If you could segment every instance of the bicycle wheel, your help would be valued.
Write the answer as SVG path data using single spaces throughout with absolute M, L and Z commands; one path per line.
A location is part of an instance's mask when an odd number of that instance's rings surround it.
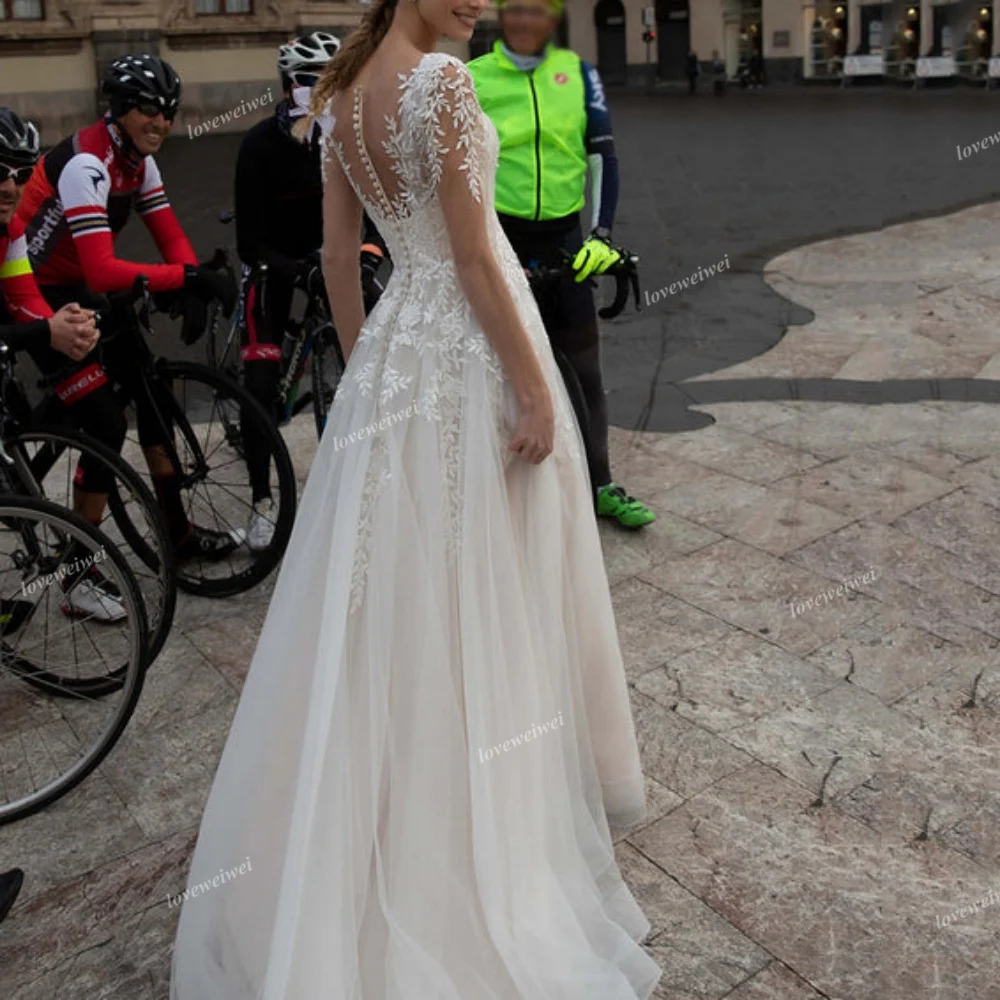
M 119 455 L 102 443 L 73 428 L 41 425 L 18 431 L 5 443 L 15 462 L 15 469 L 30 494 L 41 496 L 73 511 L 75 495 L 74 477 L 84 455 L 92 469 L 100 468 L 113 483 L 99 528 L 123 554 L 139 585 L 150 628 L 149 661 L 153 661 L 164 645 L 173 621 L 177 588 L 177 570 L 165 523 L 155 498 L 138 473 Z
M 319 324 L 312 334 L 311 377 L 310 392 L 318 438 L 321 438 L 330 408 L 344 371 L 345 365 L 338 337 L 332 323 L 327 321 Z
M 0 498 L 0 716 L 3 720 L 0 744 L 0 825 L 31 814 L 72 789 L 101 762 L 121 735 L 141 694 L 147 661 L 147 622 L 138 586 L 122 554 L 101 532 L 73 513 L 47 501 L 11 496 Z M 81 597 L 94 594 L 84 589 L 92 578 L 89 570 L 99 563 L 105 595 L 113 594 L 118 620 L 107 621 L 108 599 L 93 613 L 85 613 Z
M 188 519 L 197 526 L 227 533 L 242 540 L 237 550 L 219 561 L 193 559 L 177 563 L 179 588 L 200 596 L 219 597 L 245 592 L 267 577 L 281 559 L 291 533 L 296 503 L 296 487 L 292 462 L 282 436 L 259 403 L 232 380 L 196 363 L 158 361 L 157 374 L 173 391 L 161 393 L 163 415 L 175 426 L 173 440 L 180 464 L 178 472 Z M 245 541 L 255 497 L 242 437 L 251 431 L 263 448 L 263 489 L 275 503 L 271 518 L 275 531 L 265 548 L 251 552 Z M 144 468 L 137 439 L 130 432 L 125 459 Z
M 242 367 L 240 355 L 240 326 L 243 320 L 242 300 L 230 322 L 223 316 L 218 301 L 214 300 L 208 306 L 208 313 L 206 345 L 208 367 L 239 382 Z

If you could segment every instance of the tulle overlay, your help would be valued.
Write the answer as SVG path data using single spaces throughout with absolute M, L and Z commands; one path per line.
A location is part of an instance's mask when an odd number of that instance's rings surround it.
M 397 269 L 356 346 L 308 479 L 292 536 L 202 823 L 188 884 L 196 887 L 250 859 L 251 870 L 222 878 L 184 903 L 174 953 L 171 1000 L 630 1000 L 649 997 L 661 972 L 638 944 L 650 927 L 616 868 L 608 823 L 633 823 L 644 815 L 643 786 L 611 603 L 577 429 L 524 275 L 494 218 L 490 231 L 508 283 L 543 364 L 558 413 L 555 453 L 537 467 L 510 456 L 507 447 L 516 419 L 516 401 L 486 340 L 460 295 L 442 298 L 441 287 L 458 288 L 438 206 L 430 199 L 421 226 L 400 226 L 378 202 L 368 206 L 390 246 Z M 413 74 L 429 88 L 453 60 L 428 55 Z M 434 308 L 403 320 L 434 266 Z M 495 158 L 495 135 L 480 122 L 480 140 Z M 449 350 L 440 346 L 445 328 L 461 333 Z M 352 443 L 347 435 L 374 428 Z

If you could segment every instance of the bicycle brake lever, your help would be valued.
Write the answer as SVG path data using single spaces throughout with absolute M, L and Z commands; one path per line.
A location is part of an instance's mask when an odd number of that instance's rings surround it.
M 628 297 L 629 287 L 628 273 L 624 271 L 619 271 L 614 274 L 616 285 L 616 293 L 612 304 L 598 310 L 598 315 L 603 319 L 612 319 L 619 315 L 623 310 Z
M 227 252 L 224 248 L 216 248 L 212 257 L 204 266 L 211 270 L 220 270 L 226 268 L 229 264 L 229 256 Z

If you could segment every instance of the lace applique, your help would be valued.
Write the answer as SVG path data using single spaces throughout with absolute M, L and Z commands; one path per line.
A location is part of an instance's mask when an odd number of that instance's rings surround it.
M 388 464 L 388 449 L 384 437 L 374 437 L 372 441 L 366 478 L 360 503 L 360 516 L 352 570 L 351 585 L 348 606 L 349 613 L 354 613 L 360 605 L 366 583 L 371 544 L 372 524 L 376 501 L 379 494 L 392 477 Z
M 332 134 L 336 124 L 336 118 L 332 113 L 332 101 L 328 100 L 322 112 L 316 116 L 316 123 L 320 129 L 320 162 L 322 179 L 325 185 L 328 176 L 327 161 L 331 154 L 331 147 L 336 144 Z M 347 169 L 345 164 L 344 169 L 346 174 Z
M 413 134 L 424 137 L 426 148 L 424 159 L 429 169 L 427 184 L 431 190 L 436 188 L 441 179 L 445 157 L 452 151 L 463 154 L 459 170 L 465 173 L 472 196 L 478 203 L 482 202 L 481 167 L 481 151 L 484 146 L 481 126 L 485 117 L 479 107 L 470 73 L 458 59 L 441 54 L 435 54 L 442 57 L 432 63 L 431 73 L 425 79 L 416 73 L 406 77 L 401 74 L 404 95 L 412 91 L 416 99 L 412 102 L 414 115 L 422 127 Z M 401 167 L 406 160 L 399 160 Z M 405 95 L 401 107 L 407 101 Z

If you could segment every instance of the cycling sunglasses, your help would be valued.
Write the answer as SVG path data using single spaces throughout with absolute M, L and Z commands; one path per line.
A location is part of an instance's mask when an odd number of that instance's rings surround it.
M 310 88 L 314 87 L 320 78 L 320 73 L 314 72 L 299 71 L 291 73 L 289 77 L 295 86 Z
M 165 109 L 158 104 L 150 102 L 143 102 L 134 106 L 145 117 L 154 118 L 161 113 L 167 122 L 172 122 L 177 114 L 177 106 Z
M 34 165 L 27 166 L 13 167 L 0 162 L 0 183 L 5 183 L 9 178 L 13 177 L 15 185 L 20 186 L 27 184 L 34 170 Z

